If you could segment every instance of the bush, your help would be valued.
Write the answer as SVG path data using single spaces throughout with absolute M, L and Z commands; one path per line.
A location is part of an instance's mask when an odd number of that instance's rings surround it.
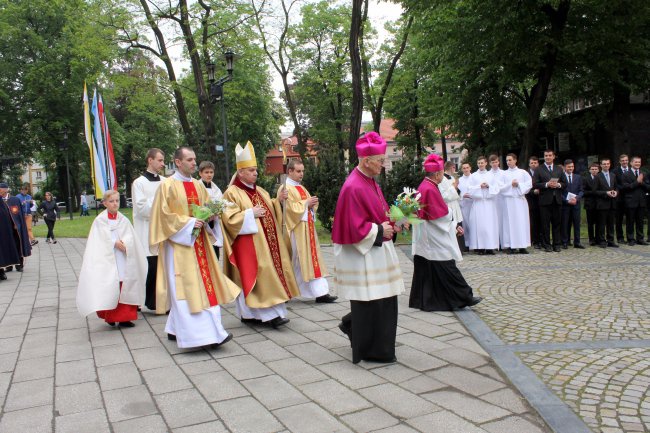
M 324 228 L 331 232 L 332 228 L 334 212 L 336 207 L 337 200 L 342 186 L 348 174 L 345 169 L 344 164 L 340 159 L 338 149 L 321 149 L 319 153 L 319 164 L 317 165 L 308 160 L 305 165 L 305 175 L 303 179 L 303 183 L 310 193 L 319 197 L 318 218 Z
M 393 204 L 398 194 L 402 192 L 404 187 L 417 188 L 423 179 L 424 175 L 421 166 L 421 162 L 417 160 L 415 168 L 412 158 L 403 158 L 393 164 L 392 169 L 388 172 L 382 175 L 380 179 L 380 184 L 386 200 L 389 205 Z

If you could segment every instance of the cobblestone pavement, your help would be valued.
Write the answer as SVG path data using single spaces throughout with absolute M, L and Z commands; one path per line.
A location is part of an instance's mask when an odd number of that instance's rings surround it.
M 593 432 L 650 432 L 650 300 L 647 274 L 650 270 L 650 247 L 642 246 L 616 248 L 589 248 L 585 250 L 564 249 L 560 254 L 536 252 L 529 255 L 497 255 L 492 257 L 468 255 L 460 267 L 468 281 L 486 300 L 471 311 L 458 314 L 472 330 L 471 323 L 477 324 L 478 332 L 472 332 L 549 424 L 558 431 L 584 431 L 579 422 L 558 416 L 558 400 L 546 401 L 535 396 L 551 389 L 553 395 L 544 395 L 550 400 L 558 396 Z M 474 313 L 491 329 L 482 328 Z
M 349 310 L 349 303 L 323 304 L 298 300 L 289 302 L 290 325 L 279 330 L 241 324 L 234 315 L 232 305 L 223 309 L 223 324 L 236 338 L 219 349 L 181 351 L 164 334 L 165 317 L 145 313 L 132 329 L 111 328 L 95 317 L 80 319 L 74 304 L 77 281 L 85 240 L 61 239 L 57 245 L 39 244 L 23 273 L 11 272 L 0 287 L 0 433 L 73 432 L 273 432 L 380 431 L 384 432 L 535 433 L 551 431 L 465 327 L 476 316 L 469 311 L 457 316 L 451 313 L 425 313 L 407 308 L 407 295 L 400 296 L 397 363 L 390 365 L 364 363 L 352 365 L 350 343 L 337 328 L 339 318 Z M 488 299 L 480 312 L 491 324 L 508 315 L 498 303 L 516 301 L 517 296 L 503 296 L 491 291 L 486 272 L 492 265 L 495 276 L 508 259 L 511 270 L 526 270 L 520 261 L 500 256 L 485 262 L 470 257 L 463 268 Z M 561 367 L 541 349 L 529 352 L 531 367 L 539 366 L 542 374 L 554 375 L 580 360 L 560 357 Z M 631 350 L 620 364 L 643 366 L 643 353 Z M 405 283 L 411 284 L 412 262 L 400 251 Z M 610 372 L 626 390 L 626 398 L 636 396 L 629 380 Z M 634 417 L 643 420 L 644 406 L 636 404 Z M 567 393 L 589 378 L 566 383 Z M 488 337 L 482 344 L 501 358 Z M 331 265 L 331 248 L 324 248 L 325 260 Z M 531 260 L 540 274 L 546 269 Z M 615 408 L 627 407 L 624 398 Z M 473 334 L 482 322 L 473 323 Z M 634 325 L 628 320 L 623 328 Z

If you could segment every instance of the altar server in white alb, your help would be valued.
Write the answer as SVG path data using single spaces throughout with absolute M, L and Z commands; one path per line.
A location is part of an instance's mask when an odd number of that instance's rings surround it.
M 152 148 L 147 151 L 146 158 L 147 167 L 143 174 L 134 181 L 132 185 L 133 223 L 137 238 L 142 247 L 148 264 L 148 269 L 146 281 L 146 285 L 145 306 L 154 312 L 156 308 L 156 280 L 158 256 L 158 245 L 149 245 L 149 223 L 153 201 L 157 191 L 164 177 L 159 175 L 165 164 L 163 151 L 157 148 Z
M 487 160 L 484 156 L 480 156 L 477 160 L 478 170 L 471 175 L 469 180 L 468 191 L 472 199 L 472 206 L 469 219 L 469 248 L 476 251 L 479 254 L 495 254 L 495 250 L 499 248 L 499 228 L 498 213 L 496 203 L 496 198 L 499 192 L 496 179 L 491 171 L 486 170 Z
M 220 188 L 212 181 L 215 173 L 215 167 L 213 163 L 209 161 L 202 161 L 199 165 L 199 176 L 209 195 L 211 201 L 217 201 L 222 199 L 223 194 Z M 223 246 L 223 235 L 220 223 L 215 223 L 215 221 L 210 221 L 209 225 L 213 232 L 215 237 L 215 241 L 212 245 L 218 260 L 220 256 L 220 250 Z
M 469 181 L 471 174 L 471 165 L 468 161 L 461 164 L 462 176 L 459 177 L 458 182 L 458 186 L 459 194 L 461 198 L 460 202 L 460 206 L 463 218 L 462 226 L 464 231 L 464 236 L 465 247 L 469 248 L 469 233 L 471 229 L 469 222 L 469 218 L 472 205 L 471 195 L 469 193 Z
M 287 176 L 286 184 L 278 189 L 278 197 L 285 186 L 288 194 L 283 215 L 284 219 L 283 229 L 286 243 L 291 246 L 292 264 L 296 280 L 300 290 L 301 297 L 310 298 L 315 298 L 317 303 L 331 303 L 336 301 L 337 297 L 329 294 L 329 285 L 325 277 L 327 273 L 322 256 L 315 224 L 316 211 L 318 207 L 318 197 L 312 196 L 301 183 L 305 170 L 304 164 L 299 159 L 293 159 L 287 163 Z
M 385 159 L 386 141 L 375 132 L 369 132 L 357 140 L 356 147 L 360 164 L 350 173 L 341 190 L 336 207 L 332 235 L 334 246 L 336 284 L 340 294 L 350 300 L 351 312 L 343 317 L 339 327 L 351 340 L 353 364 L 362 360 L 387 363 L 396 361 L 395 346 L 398 311 L 397 296 L 405 290 L 397 254 L 392 240 L 396 229 L 387 216 L 389 209 L 380 187 L 374 178 L 380 174 Z
M 144 285 L 147 269 L 145 255 L 135 235 L 133 227 L 127 218 L 119 212 L 119 195 L 117 191 L 109 190 L 104 193 L 103 203 L 107 209 L 96 217 L 92 224 L 86 245 L 81 270 L 79 276 L 76 302 L 79 313 L 84 317 L 94 312 L 112 326 L 118 324 L 123 327 L 134 327 L 133 323 L 137 318 L 137 309 L 144 299 Z
M 517 158 L 515 154 L 511 153 L 505 158 L 509 169 L 503 172 L 503 178 L 504 182 L 501 185 L 501 193 L 503 207 L 501 217 L 502 248 L 506 250 L 509 254 L 517 253 L 528 254 L 527 247 L 531 246 L 530 239 L 530 227 L 528 203 L 525 195 L 532 189 L 532 179 L 528 172 L 517 167 Z

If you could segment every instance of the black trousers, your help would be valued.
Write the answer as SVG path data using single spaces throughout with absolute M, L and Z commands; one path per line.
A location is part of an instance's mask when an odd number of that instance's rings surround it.
M 542 243 L 546 246 L 550 246 L 559 247 L 561 244 L 561 205 L 554 203 L 550 205 L 540 205 L 540 218 L 542 226 Z M 551 225 L 552 227 L 552 244 L 551 241 Z
M 601 244 L 609 243 L 613 243 L 614 239 L 615 229 L 614 230 L 616 215 L 616 209 L 607 209 L 605 210 L 598 210 L 597 213 L 598 217 L 597 221 L 596 234 L 597 238 L 596 239 L 597 243 Z
M 588 237 L 590 243 L 596 242 L 596 235 L 597 217 L 597 209 L 587 209 L 586 214 L 588 229 Z
M 574 244 L 580 244 L 580 233 L 581 211 L 581 206 L 578 204 L 574 205 L 564 205 L 562 208 L 562 243 L 567 245 L 571 237 L 571 233 L 573 228 L 573 240 Z
M 626 225 L 627 241 L 643 241 L 644 236 L 644 232 L 643 228 L 644 224 L 644 216 L 646 209 L 642 207 L 637 207 L 633 208 L 626 208 Z
M 624 240 L 623 221 L 626 214 L 626 209 L 623 202 L 618 202 L 617 207 L 615 211 L 616 235 L 616 240 L 620 241 Z M 626 221 L 627 223 L 627 218 Z
M 148 270 L 146 279 L 145 296 L 145 305 L 148 309 L 152 310 L 156 310 L 156 281 L 158 258 L 157 256 L 147 256 Z
M 539 207 L 529 207 L 530 230 L 531 240 L 532 245 L 537 245 L 542 243 L 541 228 L 540 215 L 540 211 Z
M 47 235 L 48 240 L 49 238 L 54 239 L 54 233 L 53 231 L 56 220 L 51 220 L 45 219 L 45 222 L 47 226 L 48 230 Z

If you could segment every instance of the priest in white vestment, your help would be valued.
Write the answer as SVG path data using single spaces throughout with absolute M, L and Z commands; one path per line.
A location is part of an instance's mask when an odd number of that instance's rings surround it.
M 502 247 L 510 254 L 515 253 L 528 254 L 527 247 L 531 246 L 530 239 L 530 231 L 529 210 L 526 195 L 532 187 L 532 179 L 528 172 L 517 167 L 517 158 L 515 154 L 511 153 L 505 158 L 509 169 L 504 172 L 504 181 L 501 185 L 501 194 L 503 202 L 503 207 L 501 224 L 502 240 Z
M 286 187 L 288 196 L 285 202 L 283 216 L 284 220 L 283 229 L 286 241 L 291 247 L 292 266 L 301 297 L 314 299 L 318 303 L 334 303 L 338 297 L 329 294 L 329 284 L 325 277 L 327 273 L 322 255 L 315 223 L 316 211 L 318 207 L 318 197 L 312 196 L 309 192 L 301 183 L 304 176 L 305 165 L 298 159 L 293 159 L 287 163 L 287 177 L 285 185 L 278 189 L 278 197 Z
M 495 250 L 499 248 L 499 225 L 496 198 L 499 192 L 498 187 L 498 182 L 491 171 L 486 170 L 487 164 L 487 160 L 484 156 L 480 156 L 477 161 L 478 170 L 471 175 L 469 180 L 468 191 L 472 199 L 472 206 L 469 219 L 470 230 L 469 237 L 469 248 L 476 251 L 479 254 L 495 254 Z
M 156 281 L 158 257 L 158 246 L 149 244 L 149 223 L 153 201 L 157 191 L 161 183 L 165 178 L 159 175 L 165 164 L 163 151 L 157 148 L 152 148 L 147 151 L 146 157 L 147 167 L 144 173 L 133 182 L 132 187 L 131 194 L 133 206 L 133 224 L 137 238 L 142 247 L 142 251 L 146 254 L 146 258 L 148 266 L 144 306 L 153 311 L 156 311 Z
M 190 177 L 196 170 L 196 155 L 189 147 L 181 147 L 173 154 L 177 172 L 163 182 L 156 194 L 152 209 L 150 232 L 150 243 L 160 245 L 156 306 L 158 314 L 170 310 L 165 328 L 168 338 L 177 341 L 178 348 L 187 348 L 223 344 L 233 337 L 222 327 L 220 305 L 233 301 L 241 290 L 223 274 L 211 245 L 215 236 L 208 224 L 192 216 L 192 204 L 199 205 L 205 204 L 209 198 L 207 191 L 199 181 Z M 198 228 L 198 235 L 193 231 Z
M 335 259 L 335 280 L 340 294 L 350 301 L 351 312 L 343 317 L 339 329 L 350 337 L 353 364 L 362 360 L 387 363 L 396 361 L 395 346 L 398 312 L 397 296 L 405 290 L 397 254 L 393 242 L 393 235 L 397 229 L 387 216 L 389 209 L 382 192 L 374 177 L 380 174 L 385 159 L 386 141 L 375 132 L 368 132 L 357 140 L 356 148 L 360 163 L 350 174 L 343 185 L 337 202 L 332 233 Z
M 458 226 L 442 196 L 439 187 L 444 180 L 442 158 L 432 153 L 424 162 L 425 177 L 418 188 L 421 198 L 422 209 L 417 213 L 422 221 L 414 226 L 412 249 L 414 260 L 414 270 L 408 307 L 429 311 L 449 311 L 478 304 L 483 298 L 473 296 L 473 292 L 456 266 L 456 261 L 463 261 L 456 237 L 464 232 L 462 227 Z

